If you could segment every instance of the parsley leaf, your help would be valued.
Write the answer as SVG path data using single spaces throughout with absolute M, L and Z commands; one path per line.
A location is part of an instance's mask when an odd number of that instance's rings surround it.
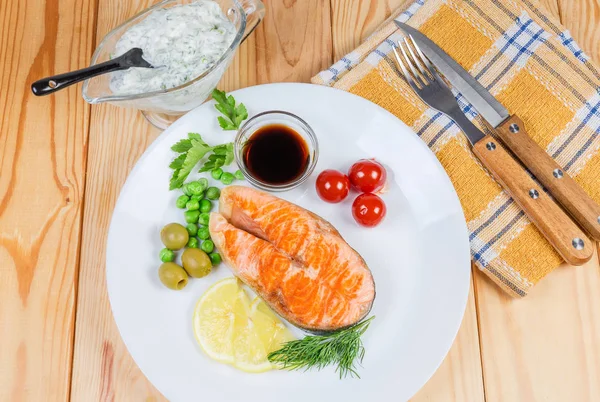
M 182 139 L 171 147 L 172 150 L 179 153 L 183 153 L 188 151 L 192 146 L 191 141 L 190 139 Z
M 215 108 L 225 116 L 218 116 L 218 121 L 221 128 L 225 130 L 235 130 L 239 129 L 242 122 L 249 117 L 245 105 L 241 103 L 236 106 L 236 102 L 232 95 L 228 96 L 225 91 L 222 91 L 215 89 L 212 94 L 213 99 L 216 101 Z
M 169 166 L 172 169 L 181 169 L 181 168 L 183 165 L 183 163 L 187 155 L 185 153 L 181 153 L 178 157 L 173 160 Z
M 203 160 L 206 155 L 208 155 L 207 159 L 204 163 L 199 172 L 203 172 L 215 169 L 222 166 L 231 164 L 234 158 L 233 153 L 233 143 L 222 144 L 214 146 L 210 146 L 196 133 L 189 133 L 187 139 L 180 140 L 170 148 L 180 154 L 168 165 L 174 171 L 170 181 L 170 190 L 182 187 L 185 181 L 195 166 Z

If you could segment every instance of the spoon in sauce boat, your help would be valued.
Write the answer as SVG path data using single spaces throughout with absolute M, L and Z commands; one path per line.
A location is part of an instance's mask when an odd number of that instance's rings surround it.
M 157 68 L 162 66 L 155 67 L 143 58 L 143 51 L 139 48 L 133 48 L 118 57 L 108 61 L 82 69 L 41 79 L 32 83 L 31 88 L 34 95 L 38 96 L 42 96 L 50 94 L 76 83 L 96 76 L 116 71 L 128 69 L 132 67 L 151 68 Z

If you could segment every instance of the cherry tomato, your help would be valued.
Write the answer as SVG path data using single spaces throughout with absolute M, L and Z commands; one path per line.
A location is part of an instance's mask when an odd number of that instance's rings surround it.
M 369 193 L 365 193 L 359 195 L 354 201 L 352 207 L 352 214 L 356 222 L 360 225 L 368 227 L 373 227 L 378 225 L 382 221 L 386 214 L 386 206 L 383 200 L 377 195 Z
M 361 192 L 370 193 L 374 193 L 382 189 L 385 185 L 387 174 L 385 168 L 379 163 L 374 160 L 361 159 L 350 167 L 348 174 L 349 179 L 354 188 Z
M 316 187 L 317 193 L 322 200 L 332 203 L 339 203 L 347 197 L 350 187 L 350 183 L 348 177 L 340 171 L 329 169 L 320 173 L 316 181 Z

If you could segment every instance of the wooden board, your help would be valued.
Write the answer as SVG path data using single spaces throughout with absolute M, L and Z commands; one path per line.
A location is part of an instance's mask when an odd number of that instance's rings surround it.
M 29 92 L 29 83 L 40 76 L 87 66 L 96 43 L 112 28 L 156 0 L 30 0 L 18 1 L 0 0 L 0 114 L 0 282 L 0 401 L 164 401 L 164 397 L 147 381 L 125 349 L 112 317 L 105 287 L 105 248 L 107 231 L 116 198 L 132 166 L 158 133 L 137 112 L 104 105 L 89 108 L 80 98 L 80 89 L 75 87 L 47 98 L 33 98 Z M 475 269 L 464 321 L 452 349 L 434 376 L 412 401 L 600 401 L 600 262 L 597 255 L 585 267 L 563 267 L 547 277 L 523 300 L 510 299 Z M 242 46 L 219 87 L 229 90 L 267 82 L 306 81 L 355 47 L 406 0 L 265 0 L 268 15 L 258 29 Z M 600 6 L 597 0 L 544 0 L 544 6 L 563 21 L 587 54 L 600 64 Z
M 77 276 L 89 113 L 90 108 L 82 100 L 78 89 L 71 88 L 53 97 L 35 98 L 30 91 L 31 82 L 51 74 L 84 67 L 89 61 L 93 48 L 95 1 L 77 0 L 27 0 L 20 1 L 0 0 L 0 205 L 0 401 L 66 401 L 69 394 Z

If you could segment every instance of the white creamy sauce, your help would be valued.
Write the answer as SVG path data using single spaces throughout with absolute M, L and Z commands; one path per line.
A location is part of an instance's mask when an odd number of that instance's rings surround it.
M 158 9 L 149 14 L 144 20 L 127 30 L 116 44 L 114 58 L 135 47 L 143 49 L 143 58 L 157 68 L 133 68 L 113 73 L 110 83 L 111 90 L 116 94 L 134 94 L 173 88 L 194 79 L 214 65 L 230 46 L 237 32 L 235 26 L 226 17 L 217 3 L 210 0 L 200 0 L 189 4 L 176 6 L 166 9 Z

